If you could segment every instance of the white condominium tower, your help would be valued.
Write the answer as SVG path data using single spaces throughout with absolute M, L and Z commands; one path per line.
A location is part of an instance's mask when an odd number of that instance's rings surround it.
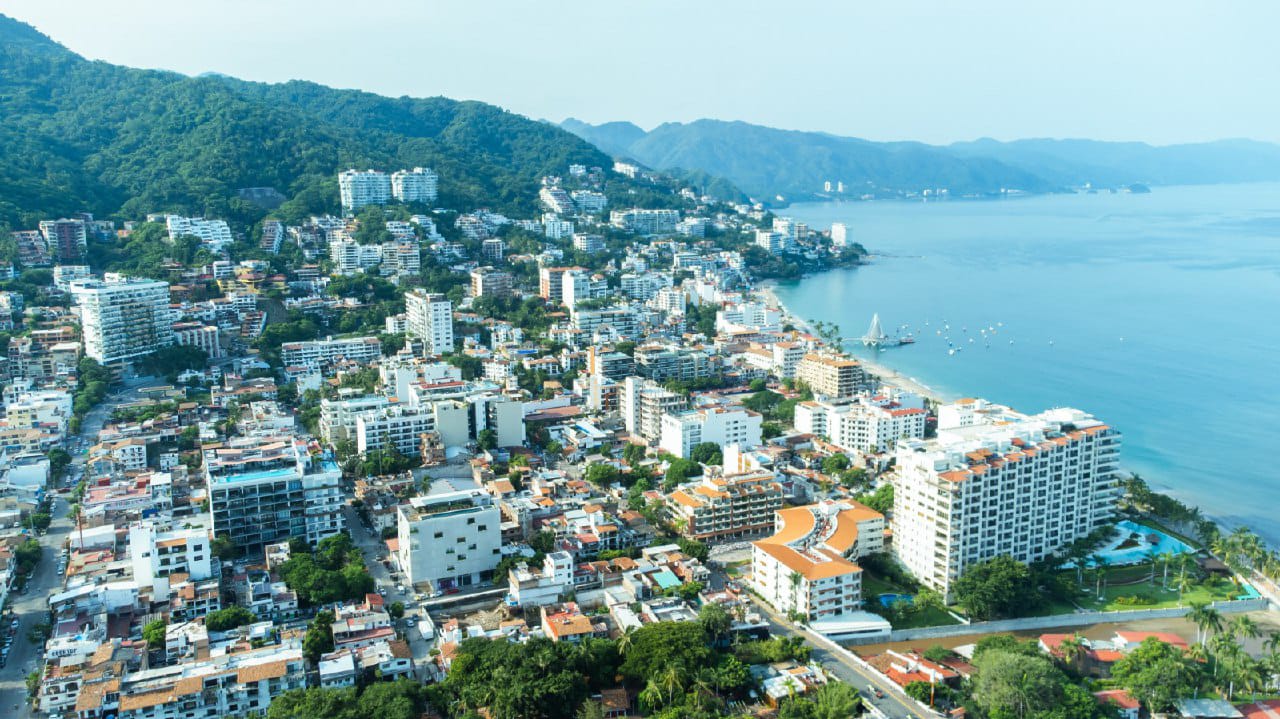
M 970 565 L 1004 554 L 1022 562 L 1037 561 L 1112 519 L 1118 491 L 1120 434 L 1090 415 L 1075 409 L 1053 409 L 1031 417 L 1008 411 L 966 425 L 940 429 L 936 440 L 900 442 L 896 451 L 895 504 L 892 523 L 894 551 L 905 566 L 923 583 L 945 594 Z
M 338 177 L 341 203 L 344 212 L 351 213 L 357 212 L 364 206 L 373 204 L 384 205 L 391 201 L 392 195 L 391 178 L 386 173 L 373 170 L 361 171 L 350 169 L 339 173 Z
M 405 294 L 407 331 L 410 336 L 422 339 L 427 343 L 427 352 L 432 355 L 440 355 L 453 351 L 454 345 L 452 318 L 452 305 L 445 295 L 437 293 L 428 293 L 421 290 L 415 290 Z
M 394 198 L 402 202 L 421 202 L 425 203 L 434 202 L 437 196 L 438 175 L 429 168 L 416 167 L 412 170 L 401 170 L 391 174 L 391 190 Z
M 115 278 L 110 281 L 80 280 L 72 283 L 71 292 L 79 309 L 86 355 L 105 365 L 132 360 L 149 354 L 160 347 L 171 345 L 174 339 L 170 309 L 169 285 L 163 281 L 123 278 Z

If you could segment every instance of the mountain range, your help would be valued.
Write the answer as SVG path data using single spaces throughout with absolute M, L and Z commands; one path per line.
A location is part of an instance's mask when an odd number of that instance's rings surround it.
M 608 167 L 610 157 L 566 131 L 483 103 L 436 98 L 392 98 L 298 81 L 276 84 L 250 83 L 214 73 L 194 78 L 171 72 L 135 69 L 85 59 L 22 22 L 0 15 L 0 188 L 0 223 L 31 228 L 38 219 L 85 211 L 128 218 L 165 211 L 205 215 L 252 225 L 266 210 L 238 197 L 239 188 L 272 187 L 288 199 L 275 212 L 287 219 L 338 209 L 337 172 L 348 167 L 394 169 L 429 166 L 440 174 L 440 206 L 469 210 L 478 207 L 527 215 L 537 212 L 537 185 L 542 175 L 563 173 L 570 163 Z
M 844 182 L 846 194 L 888 196 L 918 193 L 927 189 L 947 188 L 951 195 L 989 195 L 1008 189 L 1030 192 L 1050 192 L 1085 186 L 1113 188 L 1139 183 L 1151 185 L 1202 184 L 1280 180 L 1280 145 L 1246 140 L 1234 140 L 1163 146 L 1135 142 L 1035 139 L 1007 142 L 985 139 L 942 146 L 913 142 L 878 142 L 817 132 L 783 130 L 745 123 L 703 119 L 688 123 L 665 123 L 648 132 L 627 121 L 593 125 L 571 118 L 560 125 L 615 157 L 630 159 L 660 171 L 695 170 L 723 178 L 757 198 L 772 199 L 777 195 L 795 200 L 825 193 L 824 182 Z

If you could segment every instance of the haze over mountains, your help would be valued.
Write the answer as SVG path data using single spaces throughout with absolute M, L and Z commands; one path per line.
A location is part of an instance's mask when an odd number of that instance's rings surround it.
M 560 125 L 615 157 L 629 158 L 658 170 L 696 170 L 726 179 L 757 198 L 771 198 L 776 195 L 797 199 L 823 192 L 824 181 L 844 182 L 847 195 L 873 194 L 890 196 L 946 187 L 953 196 L 994 194 L 1003 188 L 1032 192 L 1050 192 L 1091 183 L 1094 187 L 1117 187 L 1138 183 L 1154 185 L 1203 184 L 1280 180 L 1280 145 L 1244 140 L 1163 146 L 1134 142 L 1034 139 L 1005 142 L 986 139 L 941 146 L 912 142 L 876 142 L 815 132 L 782 130 L 746 123 L 703 119 L 688 123 L 666 123 L 647 132 L 628 121 L 593 125 L 571 118 Z

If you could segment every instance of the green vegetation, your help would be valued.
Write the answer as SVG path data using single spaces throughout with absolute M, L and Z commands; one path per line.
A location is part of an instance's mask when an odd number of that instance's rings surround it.
M 998 556 L 969 567 L 954 584 L 953 591 L 957 602 L 973 620 L 984 620 L 1028 616 L 1043 608 L 1045 600 L 1037 585 L 1037 577 L 1028 566 L 1006 556 Z
M 973 663 L 977 671 L 971 687 L 971 700 L 981 716 L 993 719 L 1102 719 L 1110 715 L 1085 688 L 1074 682 L 1028 641 L 1031 651 L 1017 645 L 1013 647 L 979 643 Z
M 323 605 L 334 602 L 358 599 L 374 590 L 375 582 L 365 568 L 360 550 L 356 548 L 349 535 L 343 533 L 322 539 L 314 553 L 296 550 L 305 547 L 305 543 L 297 543 L 300 547 L 291 546 L 292 556 L 280 566 L 279 573 L 289 587 L 297 593 L 301 604 L 310 606 Z
M 332 611 L 326 610 L 319 611 L 310 623 L 303 641 L 303 648 L 304 656 L 312 663 L 318 662 L 321 655 L 334 650 L 332 627 L 335 617 Z
M 362 687 L 297 689 L 286 692 L 273 699 L 266 716 L 270 719 L 420 719 L 427 707 L 425 686 L 413 680 L 401 679 L 394 682 L 373 682 Z
M 857 497 L 857 501 L 880 513 L 884 514 L 892 510 L 894 501 L 894 486 L 886 481 L 870 493 Z
M 257 617 L 250 610 L 238 605 L 233 605 L 222 609 L 213 611 L 206 615 L 205 620 L 206 628 L 210 631 L 225 631 L 257 621 Z
M 163 650 L 166 643 L 166 638 L 167 624 L 165 620 L 161 619 L 151 621 L 144 626 L 142 634 L 149 648 Z

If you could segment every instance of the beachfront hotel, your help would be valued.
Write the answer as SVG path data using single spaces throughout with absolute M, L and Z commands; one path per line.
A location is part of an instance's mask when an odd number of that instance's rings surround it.
M 796 612 L 804 616 L 806 621 L 849 615 L 862 607 L 861 569 L 853 560 L 884 549 L 885 520 L 883 515 L 857 502 L 844 500 L 778 510 L 775 514 L 776 533 L 753 543 L 751 587 L 780 613 Z
M 796 379 L 805 384 L 820 398 L 833 399 L 851 398 L 866 384 L 866 377 L 860 363 L 847 357 L 809 353 L 799 361 L 796 371 Z
M 948 596 L 955 581 L 973 564 L 1002 554 L 1023 562 L 1035 562 L 1112 519 L 1118 492 L 1120 433 L 1088 414 L 1076 409 L 1054 409 L 1030 417 L 1005 408 L 986 405 L 996 411 L 964 411 L 977 401 L 962 399 L 960 407 L 938 412 L 941 416 L 964 417 L 967 421 L 942 423 L 936 439 L 900 442 L 896 449 L 895 502 L 892 525 L 895 555 L 922 583 Z

